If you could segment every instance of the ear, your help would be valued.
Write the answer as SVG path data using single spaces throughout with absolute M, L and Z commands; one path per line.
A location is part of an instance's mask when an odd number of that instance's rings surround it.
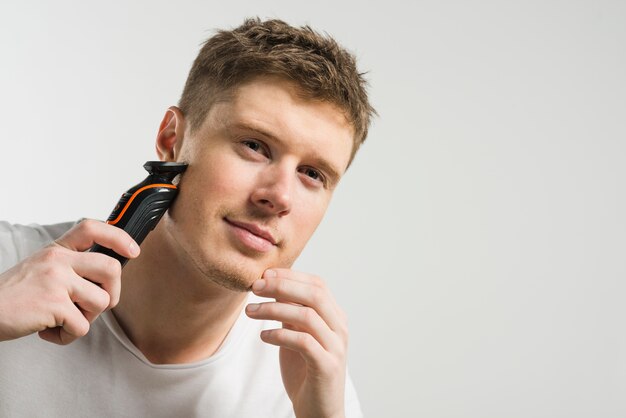
M 179 155 L 183 140 L 185 129 L 185 120 L 181 110 L 175 106 L 170 106 L 166 112 L 160 125 L 156 140 L 156 151 L 161 161 L 176 161 Z

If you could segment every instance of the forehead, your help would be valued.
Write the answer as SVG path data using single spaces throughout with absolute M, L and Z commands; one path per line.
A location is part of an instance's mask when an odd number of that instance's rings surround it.
M 266 134 L 284 145 L 319 154 L 333 163 L 339 173 L 345 172 L 352 150 L 354 131 L 344 112 L 337 106 L 331 103 L 305 97 L 295 83 L 272 77 L 264 77 L 255 79 L 240 86 L 233 91 L 226 100 L 216 104 L 213 108 L 217 124 L 227 128 L 251 128 Z

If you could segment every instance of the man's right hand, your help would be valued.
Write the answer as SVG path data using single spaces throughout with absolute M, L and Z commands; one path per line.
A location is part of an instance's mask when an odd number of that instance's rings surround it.
M 0 341 L 14 339 L 37 332 L 42 339 L 59 344 L 67 344 L 86 334 L 90 325 L 102 312 L 115 306 L 119 301 L 121 286 L 121 265 L 116 259 L 100 253 L 84 252 L 96 243 L 108 248 L 127 258 L 135 258 L 141 252 L 134 240 L 122 229 L 95 220 L 84 220 L 54 242 L 0 275 Z

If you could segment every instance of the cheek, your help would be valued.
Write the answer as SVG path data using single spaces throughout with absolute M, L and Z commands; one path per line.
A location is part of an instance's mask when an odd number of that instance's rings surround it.
M 324 199 L 311 199 L 310 197 L 307 199 L 303 199 L 298 209 L 294 210 L 292 214 L 293 218 L 294 231 L 297 231 L 294 239 L 299 241 L 301 246 L 304 246 L 316 229 L 321 221 L 326 211 L 328 205 L 328 201 Z
M 239 196 L 247 190 L 248 183 L 245 177 L 243 168 L 235 164 L 225 164 L 221 161 L 209 161 L 203 162 L 203 166 L 196 169 L 188 179 L 194 194 L 194 199 L 197 205 L 214 207 L 220 202 L 225 202 L 236 196 Z

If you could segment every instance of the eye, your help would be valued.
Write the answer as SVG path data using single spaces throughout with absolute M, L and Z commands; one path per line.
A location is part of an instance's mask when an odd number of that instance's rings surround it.
M 321 172 L 320 171 L 310 167 L 301 167 L 299 170 L 300 173 L 304 175 L 309 179 L 314 182 L 318 183 L 325 186 L 326 183 L 325 178 Z
M 242 145 L 253 152 L 253 153 L 257 153 L 269 158 L 270 156 L 269 150 L 267 146 L 261 142 L 256 140 L 248 139 L 241 141 Z
M 250 141 L 252 140 L 247 140 L 243 142 L 246 146 L 255 151 L 258 151 L 260 148 L 261 150 L 261 146 L 258 142 Z

